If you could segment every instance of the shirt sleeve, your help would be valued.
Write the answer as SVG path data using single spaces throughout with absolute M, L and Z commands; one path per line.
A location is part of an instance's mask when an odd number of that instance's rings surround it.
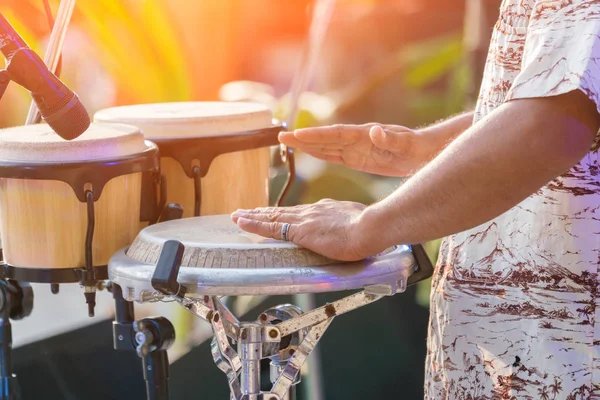
M 593 101 L 600 113 L 600 0 L 537 0 L 532 10 L 527 31 L 520 74 L 514 80 L 505 101 L 514 99 L 555 96 L 579 89 Z

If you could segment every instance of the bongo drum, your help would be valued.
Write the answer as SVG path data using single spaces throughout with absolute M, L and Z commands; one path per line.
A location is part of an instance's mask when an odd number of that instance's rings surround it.
M 186 287 L 188 295 L 277 295 L 301 293 L 312 293 L 347 290 L 405 280 L 416 274 L 416 260 L 411 246 L 399 245 L 378 256 L 357 262 L 341 262 L 329 259 L 292 243 L 265 238 L 243 231 L 232 222 L 229 215 L 217 215 L 190 218 L 159 223 L 143 229 L 129 247 L 118 251 L 109 261 L 109 279 L 118 284 L 129 294 L 128 300 L 143 301 L 159 294 L 152 286 L 151 279 L 159 261 L 165 241 L 173 240 L 182 243 L 184 248 L 178 282 Z
M 270 168 L 269 147 L 278 144 L 277 136 L 281 129 L 281 125 L 273 125 L 271 111 L 265 106 L 257 103 L 227 102 L 182 102 L 135 105 L 110 108 L 97 112 L 94 117 L 95 122 L 117 122 L 135 125 L 141 129 L 145 137 L 158 145 L 161 153 L 161 169 L 166 178 L 167 186 L 167 201 L 183 206 L 183 217 L 231 213 L 239 208 L 251 208 L 267 206 L 269 202 L 269 172 Z
M 115 252 L 132 241 L 139 231 L 139 222 L 142 217 L 141 194 L 142 173 L 156 177 L 159 172 L 158 146 L 145 140 L 138 128 L 121 124 L 95 124 L 76 139 L 67 142 L 57 135 L 45 124 L 22 126 L 0 130 L 0 229 L 7 277 L 30 282 L 53 283 L 79 282 L 82 278 L 81 270 L 95 271 L 97 279 L 106 279 L 106 264 Z
M 175 300 L 188 311 L 211 324 L 214 337 L 210 349 L 215 363 L 227 376 L 232 399 L 291 400 L 298 381 L 300 369 L 334 318 L 387 296 L 403 292 L 407 286 L 431 276 L 433 268 L 421 246 L 397 245 L 376 256 L 355 262 L 341 262 L 329 259 L 294 244 L 265 238 L 242 231 L 231 220 L 229 214 L 175 220 L 156 224 L 141 231 L 129 248 L 118 251 L 109 262 L 109 279 L 121 290 L 124 300 L 141 302 L 161 300 Z M 264 311 L 256 321 L 239 321 L 220 300 L 219 296 L 252 295 L 275 295 L 355 290 L 364 289 L 314 310 L 302 310 L 288 303 Z M 272 389 L 268 392 L 261 391 L 261 359 L 270 359 Z M 143 328 L 138 330 L 141 340 L 137 346 L 151 346 L 147 342 L 160 335 L 157 331 L 144 337 Z M 237 352 L 233 349 L 234 342 L 239 347 Z

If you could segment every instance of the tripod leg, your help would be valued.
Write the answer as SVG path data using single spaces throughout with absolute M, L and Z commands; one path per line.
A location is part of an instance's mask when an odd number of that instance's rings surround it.
M 135 339 L 137 343 L 137 352 L 143 361 L 144 379 L 146 380 L 147 400 L 169 400 L 168 388 L 169 370 L 169 364 L 167 351 L 175 340 L 175 331 L 173 326 L 169 320 L 163 317 L 156 317 L 154 318 L 147 318 L 134 322 L 134 329 L 136 333 Z
M 322 382 L 320 356 L 318 349 L 313 349 L 311 356 L 306 362 L 308 371 L 301 384 L 306 393 L 304 397 L 305 400 L 324 400 L 324 394 Z M 316 308 L 315 298 L 315 294 L 297 294 L 293 296 L 294 304 L 301 308 L 305 312 L 312 310 Z

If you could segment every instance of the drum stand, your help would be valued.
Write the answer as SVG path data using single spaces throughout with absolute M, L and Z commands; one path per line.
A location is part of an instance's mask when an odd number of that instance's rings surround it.
M 289 304 L 277 306 L 262 313 L 257 321 L 247 322 L 239 321 L 221 301 L 218 296 L 204 296 L 200 298 L 185 297 L 186 287 L 178 283 L 177 279 L 183 255 L 184 247 L 179 241 L 170 240 L 165 242 L 152 278 L 152 286 L 161 294 L 172 298 L 188 311 L 211 324 L 214 336 L 211 346 L 212 355 L 217 367 L 226 374 L 230 390 L 230 400 L 295 400 L 295 386 L 299 381 L 301 368 L 335 317 L 374 302 L 386 296 L 390 296 L 404 291 L 408 285 L 430 274 L 416 266 L 412 277 L 398 276 L 386 283 L 368 286 L 361 291 L 326 305 L 304 313 L 299 308 Z M 270 372 L 272 388 L 269 392 L 261 392 L 260 371 L 260 361 L 266 358 L 271 360 Z M 237 353 L 232 344 L 237 343 Z M 416 254 L 418 260 L 422 255 Z
M 163 317 L 147 318 L 135 321 L 133 303 L 125 300 L 123 296 L 121 286 L 111 283 L 108 287 L 112 291 L 115 302 L 116 317 L 113 323 L 113 338 L 115 351 L 135 351 L 142 360 L 143 373 L 146 384 L 147 400 L 169 400 L 168 388 L 169 366 L 167 351 L 175 340 L 175 329 L 169 320 Z
M 171 322 L 163 317 L 147 318 L 135 321 L 133 303 L 125 300 L 120 286 L 109 281 L 107 289 L 112 292 L 115 303 L 115 320 L 113 324 L 113 340 L 115 351 L 130 351 L 135 350 L 138 356 L 142 359 L 143 373 L 146 384 L 147 400 L 169 400 L 168 390 L 169 364 L 167 351 L 175 340 L 175 329 Z M 182 207 L 175 203 L 165 205 L 158 221 L 162 222 L 181 218 L 183 213 Z M 166 187 L 163 181 L 162 188 Z
M 33 307 L 33 291 L 31 287 L 28 283 L 19 283 L 15 281 L 2 279 L 0 282 L 0 400 L 20 400 L 21 394 L 16 375 L 12 371 L 11 359 L 12 345 L 12 332 L 10 319 L 18 320 L 30 315 Z

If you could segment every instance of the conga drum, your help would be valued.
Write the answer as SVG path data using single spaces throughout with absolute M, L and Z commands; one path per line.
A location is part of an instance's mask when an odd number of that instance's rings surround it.
M 56 135 L 48 125 L 42 124 L 16 127 L 0 130 L 0 226 L 6 277 L 17 280 L 42 283 L 61 283 L 78 282 L 91 287 L 98 280 L 107 279 L 106 267 L 110 258 L 117 250 L 130 243 L 138 234 L 143 212 L 141 193 L 142 175 L 148 174 L 158 181 L 159 167 L 158 147 L 145 139 L 138 128 L 121 124 L 99 124 L 95 123 L 77 139 L 66 141 Z M 154 204 L 155 215 L 160 205 Z
M 269 173 L 270 169 L 269 146 L 278 145 L 277 135 L 281 130 L 281 125 L 273 124 L 271 111 L 265 106 L 257 103 L 227 102 L 181 102 L 134 105 L 109 108 L 97 112 L 94 117 L 95 122 L 116 122 L 130 124 L 140 128 L 146 138 L 158 144 L 161 155 L 161 169 L 167 181 L 167 202 L 179 204 L 183 209 L 183 217 L 231 213 L 239 208 L 251 208 L 267 206 L 269 202 Z
M 293 398 L 290 394 L 298 380 L 300 368 L 335 317 L 388 296 L 403 292 L 406 287 L 431 276 L 433 268 L 421 246 L 397 245 L 376 256 L 355 262 L 341 262 L 329 259 L 294 244 L 265 238 L 242 231 L 233 223 L 228 215 L 216 215 L 170 221 L 156 224 L 142 230 L 130 246 L 117 252 L 109 262 L 109 280 L 122 289 L 123 297 L 129 301 L 144 302 L 161 300 L 176 301 L 192 314 L 211 323 L 214 337 L 211 348 L 214 361 L 227 376 L 232 399 L 264 399 L 287 400 Z M 293 305 L 287 304 L 266 310 L 254 321 L 239 321 L 220 300 L 220 296 L 255 295 L 280 295 L 342 291 L 355 291 L 348 296 L 313 310 L 301 310 Z M 270 358 L 272 390 L 268 392 L 261 391 L 260 359 Z M 234 342 L 239 347 L 237 352 L 233 349 Z

